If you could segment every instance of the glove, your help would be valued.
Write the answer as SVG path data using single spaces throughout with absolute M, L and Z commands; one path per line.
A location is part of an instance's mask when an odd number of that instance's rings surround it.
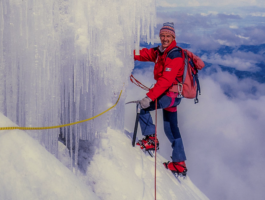
M 145 109 L 149 107 L 150 106 L 150 102 L 153 101 L 148 97 L 143 98 L 140 102 L 140 106 L 141 104 L 142 109 Z

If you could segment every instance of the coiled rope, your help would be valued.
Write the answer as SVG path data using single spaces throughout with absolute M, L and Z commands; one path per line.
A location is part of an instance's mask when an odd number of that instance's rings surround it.
M 17 129 L 22 130 L 38 130 L 51 129 L 60 128 L 68 126 L 70 126 L 85 122 L 96 118 L 104 114 L 114 108 L 118 103 L 120 99 L 122 93 L 122 89 L 119 95 L 118 99 L 114 105 L 103 112 L 93 117 L 83 120 L 67 124 L 55 126 L 43 127 L 0 127 L 0 130 L 13 130 Z

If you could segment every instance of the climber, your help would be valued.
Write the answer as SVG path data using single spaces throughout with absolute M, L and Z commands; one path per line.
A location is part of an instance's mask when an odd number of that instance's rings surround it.
M 161 45 L 152 49 L 143 48 L 137 56 L 135 51 L 134 54 L 134 60 L 143 61 L 150 61 L 155 63 L 154 70 L 154 79 L 156 80 L 156 84 L 149 91 L 144 98 L 140 101 L 141 109 L 139 120 L 142 133 L 144 137 L 143 139 L 138 141 L 137 143 L 142 149 L 149 150 L 155 150 L 155 126 L 153 123 L 151 116 L 149 112 L 155 110 L 155 100 L 157 100 L 157 109 L 163 109 L 164 132 L 171 143 L 173 149 L 172 156 L 172 162 L 164 163 L 165 167 L 169 169 L 173 172 L 176 172 L 185 175 L 187 170 L 185 162 L 186 158 L 184 147 L 180 132 L 178 127 L 177 114 L 177 105 L 181 103 L 181 98 L 177 98 L 178 93 L 171 90 L 172 86 L 177 84 L 176 78 L 182 81 L 182 78 L 184 70 L 184 60 L 182 57 L 182 50 L 180 49 L 169 54 L 170 50 L 176 47 L 174 24 L 169 22 L 168 22 L 163 24 L 163 26 L 160 30 L 160 37 Z M 157 139 L 157 145 L 159 148 L 159 142 Z

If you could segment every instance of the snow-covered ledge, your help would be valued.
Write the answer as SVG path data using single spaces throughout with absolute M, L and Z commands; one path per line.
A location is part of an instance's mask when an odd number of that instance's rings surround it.
M 123 199 L 132 200 L 141 199 L 150 200 L 154 199 L 154 158 L 144 154 L 139 148 L 131 146 L 131 140 L 125 133 L 108 128 L 107 132 L 100 137 L 97 142 L 99 144 L 95 151 L 88 167 L 86 175 L 80 173 L 76 176 L 65 166 L 36 141 L 25 132 L 20 130 L 0 131 L 0 199 L 21 200 L 51 199 L 54 200 L 85 200 L 89 199 L 114 200 Z M 176 179 L 170 171 L 165 169 L 162 163 L 167 160 L 158 154 L 157 161 L 157 199 L 200 200 L 209 200 L 192 182 L 189 177 Z M 0 112 L 0 127 L 13 126 L 17 126 Z M 62 148 L 59 152 L 59 158 L 64 159 L 64 164 L 67 165 L 67 155 Z
M 66 167 L 35 140 L 29 136 L 26 132 L 19 130 L 12 130 L 8 131 L 0 131 L 0 200 L 47 200 L 84 200 L 91 199 L 95 200 L 99 199 L 90 186 L 85 184 Z M 13 126 L 17 126 L 0 112 L 0 127 Z

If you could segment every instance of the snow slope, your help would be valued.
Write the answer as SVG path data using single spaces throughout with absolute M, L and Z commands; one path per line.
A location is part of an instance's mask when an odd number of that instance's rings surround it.
M 98 198 L 92 191 L 92 189 L 81 181 L 66 167 L 35 140 L 30 137 L 24 131 L 16 130 L 9 131 L 0 131 L 0 199 L 3 200 L 81 200 L 93 199 L 97 200 Z M 18 126 L 13 123 L 0 112 L 0 127 L 11 126 Z
M 148 154 L 145 155 L 139 147 L 132 147 L 130 138 L 123 133 L 109 128 L 106 134 L 101 135 L 100 146 L 97 150 L 88 168 L 87 183 L 94 186 L 92 186 L 94 190 L 101 199 L 108 200 L 126 199 L 129 200 L 150 200 L 154 199 L 154 158 L 151 158 Z M 163 157 L 158 154 L 157 161 L 157 199 L 164 200 L 204 200 L 209 199 L 202 193 L 201 193 L 188 177 L 184 179 L 180 177 L 176 179 L 171 172 L 165 169 L 162 163 L 166 161 Z
M 18 130 L 6 131 L 0 131 L 0 199 L 11 200 L 48 200 L 81 200 L 85 199 L 118 200 L 124 199 L 129 200 L 150 200 L 154 199 L 154 158 L 144 154 L 139 148 L 131 146 L 131 141 L 127 134 L 109 128 L 107 132 L 101 135 L 97 142 L 99 144 L 95 152 L 88 168 L 87 175 L 81 175 L 80 173 L 76 176 L 36 141 L 29 136 L 23 131 Z M 208 198 L 198 190 L 188 177 L 184 179 L 179 177 L 177 180 L 162 164 L 166 160 L 158 154 L 157 165 L 157 199 L 164 200 L 207 200 Z M 17 126 L 0 113 L 0 127 L 9 126 Z M 60 160 L 64 160 L 65 165 L 67 165 L 67 153 L 60 150 Z

